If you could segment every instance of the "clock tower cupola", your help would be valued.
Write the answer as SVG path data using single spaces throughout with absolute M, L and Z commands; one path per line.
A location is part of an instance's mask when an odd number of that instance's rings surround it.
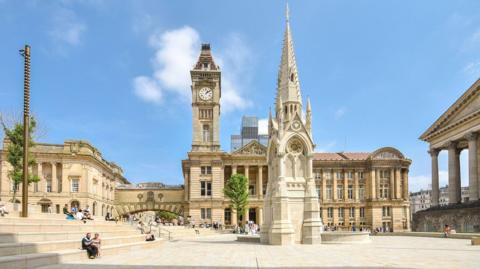
M 192 151 L 220 151 L 219 130 L 220 106 L 221 90 L 221 75 L 220 68 L 215 63 L 211 53 L 210 44 L 202 44 L 200 55 L 192 70 L 190 71 L 192 83 L 191 87 L 192 97 Z

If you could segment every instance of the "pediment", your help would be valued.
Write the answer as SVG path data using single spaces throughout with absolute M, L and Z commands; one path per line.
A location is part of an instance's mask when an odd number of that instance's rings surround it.
M 266 155 L 267 150 L 266 146 L 262 145 L 262 144 L 255 140 L 253 140 L 242 147 L 233 152 L 232 151 L 232 155 Z
M 425 141 L 428 141 L 431 136 L 442 130 L 463 122 L 468 119 L 479 114 L 480 114 L 480 78 L 445 112 L 424 132 L 420 138 Z
M 296 114 L 286 127 L 287 127 L 286 130 L 296 133 L 302 133 L 306 134 L 306 135 L 312 144 L 314 144 L 313 141 L 308 132 L 303 121 L 299 115 L 300 114 Z

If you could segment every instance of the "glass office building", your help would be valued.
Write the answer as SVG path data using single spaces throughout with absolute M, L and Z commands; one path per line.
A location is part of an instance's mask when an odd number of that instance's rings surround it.
M 258 133 L 259 129 L 258 124 L 258 117 L 254 116 L 242 116 L 242 122 L 240 131 L 240 135 L 231 135 L 231 150 L 232 152 L 240 148 L 254 140 L 255 140 L 262 144 L 266 146 L 268 142 L 268 135 L 264 134 L 260 135 Z

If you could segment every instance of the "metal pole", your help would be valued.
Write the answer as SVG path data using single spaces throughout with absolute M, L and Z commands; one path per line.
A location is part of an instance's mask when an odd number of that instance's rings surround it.
M 30 46 L 26 44 L 23 52 L 24 60 L 24 117 L 23 121 L 24 127 L 24 133 L 23 138 L 24 142 L 23 149 L 23 173 L 22 196 L 22 217 L 28 217 L 28 160 L 29 128 L 29 110 L 30 88 Z

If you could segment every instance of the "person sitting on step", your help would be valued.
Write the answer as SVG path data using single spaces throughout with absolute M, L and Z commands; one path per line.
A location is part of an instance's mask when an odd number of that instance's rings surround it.
M 82 246 L 82 249 L 86 250 L 89 258 L 91 259 L 95 259 L 95 256 L 96 258 L 98 252 L 98 248 L 94 245 L 91 239 L 91 233 L 87 233 L 85 237 L 83 238 L 81 242 Z
M 96 247 L 97 249 L 97 255 L 95 256 L 100 257 L 101 240 L 99 234 L 100 233 L 95 233 L 93 238 L 92 241 L 92 245 Z
M 9 213 L 6 207 L 5 203 L 0 200 L 0 214 L 3 218 L 4 216 L 4 215 Z

